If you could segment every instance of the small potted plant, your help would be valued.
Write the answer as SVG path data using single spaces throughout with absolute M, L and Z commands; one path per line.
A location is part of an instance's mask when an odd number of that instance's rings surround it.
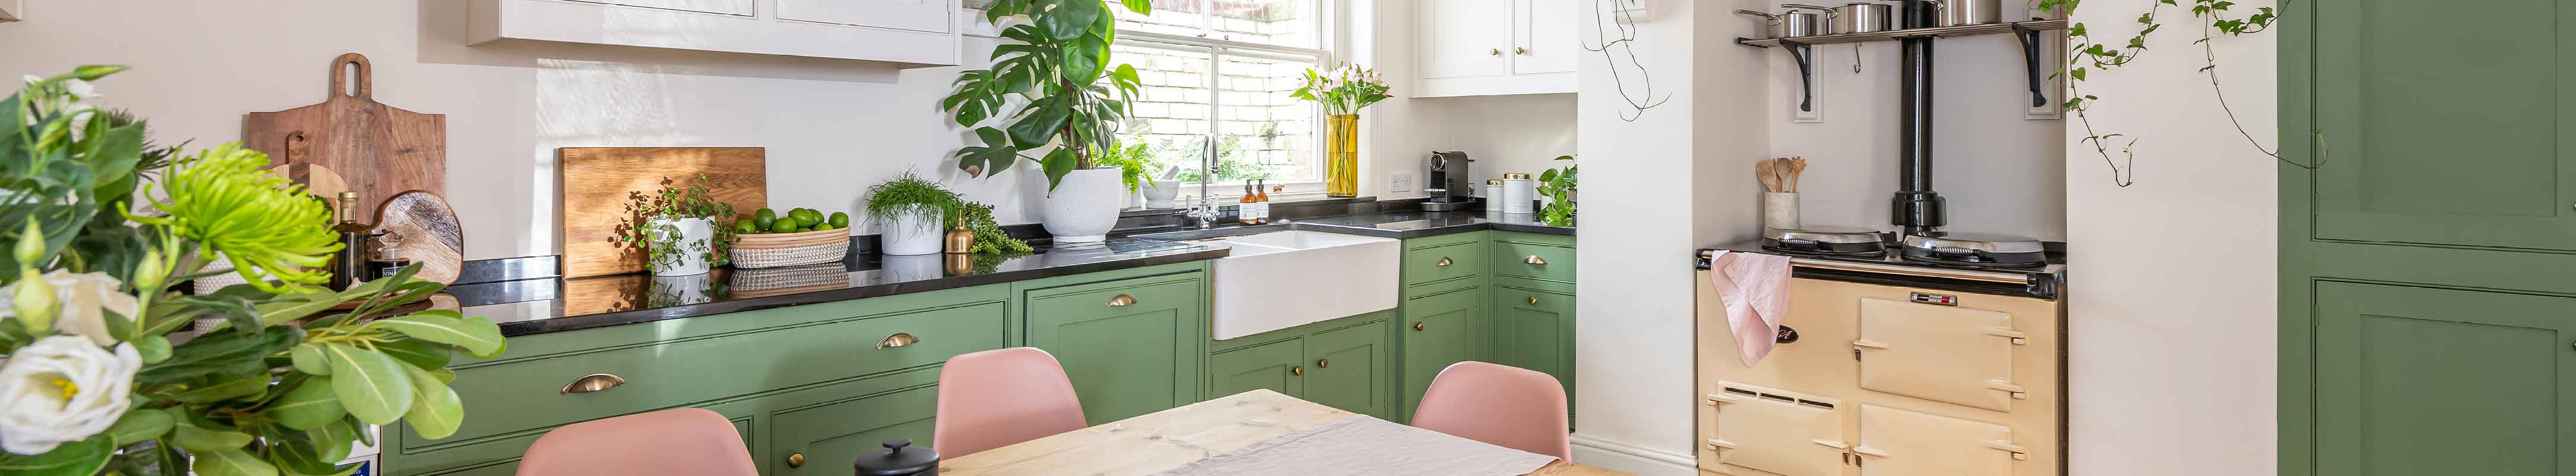
M 1539 212 L 1542 220 L 1549 226 L 1572 227 L 1576 211 L 1576 202 L 1574 197 L 1577 189 L 1576 165 L 1569 166 L 1544 171 L 1537 180 L 1543 184 L 1539 190 L 1541 199 L 1546 202 Z M 1570 154 L 1553 159 L 1571 162 L 1576 158 Z
M 1151 207 L 1158 194 L 1164 207 L 1169 207 L 1178 187 L 1167 187 L 1148 178 L 1147 172 L 1152 163 L 1151 153 L 1143 142 L 1132 144 L 1115 143 L 1105 150 L 1095 153 L 1095 162 L 1102 166 L 1118 168 L 1121 172 L 1121 178 L 1130 198 L 1127 208 L 1138 208 Z
M 670 178 L 662 179 L 661 190 L 650 196 L 640 192 L 631 192 L 628 211 L 639 224 L 630 226 L 617 239 L 625 244 L 638 247 L 645 255 L 645 267 L 657 276 L 686 276 L 706 273 L 712 267 L 726 264 L 731 237 L 728 228 L 717 226 L 717 219 L 734 219 L 733 206 L 711 197 L 711 191 L 703 185 L 708 178 L 700 174 L 697 182 L 685 187 L 676 187 Z
M 955 216 L 963 202 L 958 194 L 908 171 L 887 181 L 871 187 L 867 199 L 867 212 L 880 224 L 881 249 L 884 254 L 902 256 L 937 254 L 943 251 L 944 224 L 947 217 Z

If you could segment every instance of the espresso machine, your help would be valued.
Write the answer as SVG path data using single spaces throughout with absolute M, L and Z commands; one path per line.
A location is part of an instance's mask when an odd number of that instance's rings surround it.
M 1470 168 L 1471 159 L 1462 151 L 1433 151 L 1429 159 L 1424 190 L 1428 197 L 1421 205 L 1422 210 L 1429 212 L 1441 212 L 1465 210 L 1476 205 L 1479 201 L 1474 195 L 1476 184 Z

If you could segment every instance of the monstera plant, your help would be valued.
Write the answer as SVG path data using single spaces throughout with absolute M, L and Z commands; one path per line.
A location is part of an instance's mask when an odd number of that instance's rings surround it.
M 1091 152 L 1115 148 L 1115 129 L 1140 86 L 1138 72 L 1130 65 L 1107 66 L 1116 34 L 1113 12 L 1104 0 L 998 0 L 986 9 L 986 19 L 997 25 L 1010 24 L 999 35 L 1009 41 L 994 48 L 991 68 L 964 71 L 956 78 L 954 91 L 939 104 L 943 111 L 951 111 L 958 126 L 973 127 L 994 119 L 998 125 L 978 127 L 974 132 L 984 145 L 964 147 L 957 153 L 960 168 L 976 176 L 997 173 L 1026 158 L 1042 165 L 1052 187 L 1071 171 L 1091 167 Z M 1123 6 L 1141 15 L 1151 12 L 1149 0 L 1122 0 Z M 1026 105 L 1014 112 L 1005 112 L 1008 97 L 1027 98 Z M 1039 158 L 1022 155 L 1047 146 L 1056 146 Z
M 325 289 L 322 267 L 339 247 L 325 206 L 285 179 L 264 172 L 267 156 L 229 144 L 189 154 L 148 143 L 144 121 L 121 113 L 97 110 L 86 102 L 98 95 L 91 82 L 125 69 L 120 66 L 83 66 L 63 75 L 27 78 L 20 92 L 0 102 L 0 243 L 12 243 L 0 266 L 0 417 L 0 475 L 326 475 L 353 472 L 335 467 L 356 442 L 373 443 L 366 426 L 405 422 L 422 437 L 443 438 L 457 430 L 464 416 L 447 365 L 455 353 L 495 357 L 506 345 L 495 322 L 417 304 L 443 288 L 439 283 L 409 279 L 411 270 L 342 290 Z M 236 273 L 249 282 L 193 296 L 172 291 L 174 283 Z M 230 266 L 207 272 L 217 260 Z

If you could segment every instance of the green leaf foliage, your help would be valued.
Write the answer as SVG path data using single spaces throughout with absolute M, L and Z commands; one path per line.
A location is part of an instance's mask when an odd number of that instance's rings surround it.
M 129 411 L 110 427 L 106 432 L 119 448 L 158 438 L 172 431 L 177 419 L 167 412 L 137 409 Z
M 496 357 L 506 346 L 496 323 L 482 317 L 460 318 L 455 311 L 438 310 L 373 321 L 365 326 L 391 330 L 421 340 L 457 346 L 466 350 L 470 355 L 480 358 Z
M 450 347 L 419 340 L 399 340 L 376 345 L 376 350 L 414 367 L 425 369 L 443 369 L 450 361 L 454 350 Z
M 461 400 L 441 378 L 429 372 L 409 366 L 402 366 L 414 392 L 414 403 L 403 418 L 422 438 L 439 439 L 452 435 L 459 427 L 464 417 Z
M 279 474 L 277 468 L 253 455 L 238 448 L 203 451 L 190 450 L 195 459 L 189 468 L 201 476 L 274 476 Z
M 22 455 L 0 452 L 0 474 L 36 476 L 88 476 L 96 473 L 107 464 L 116 447 L 111 437 L 101 435 L 81 441 L 63 444 L 48 452 L 38 455 Z
M 293 346 L 289 352 L 291 365 L 298 371 L 317 376 L 329 375 L 329 367 L 328 362 L 323 355 L 319 344 L 306 343 Z
M 281 425 L 294 430 L 311 430 L 339 423 L 347 413 L 340 404 L 329 376 L 315 376 L 309 378 L 268 405 L 264 410 Z
M 170 441 L 175 445 L 192 453 L 201 455 L 205 453 L 226 450 L 237 450 L 253 441 L 252 435 L 227 428 L 206 428 L 190 422 L 182 420 L 174 426 Z
M 993 50 L 993 67 L 959 72 L 951 91 L 939 104 L 960 126 L 973 127 L 998 118 L 1002 124 L 976 130 L 984 144 L 963 147 L 955 154 L 961 170 L 989 178 L 1010 167 L 1010 163 L 1024 159 L 1039 161 L 1052 189 L 1069 171 L 1092 166 L 1092 150 L 1114 147 L 1114 134 L 1142 82 L 1132 66 L 1115 64 L 1110 51 L 1118 36 L 1110 4 L 1103 0 L 998 0 L 986 8 L 986 20 L 1004 26 L 999 34 L 1006 42 Z M 1119 5 L 1142 15 L 1152 10 L 1148 0 L 1119 0 Z M 1019 111 L 1005 113 L 1008 96 L 1025 95 L 1030 99 Z M 1020 153 L 1051 146 L 1061 151 L 1030 158 Z M 1001 131 L 1002 141 L 985 130 Z
M 330 364 L 332 374 L 331 385 L 342 405 L 350 414 L 367 423 L 380 425 L 392 423 L 409 410 L 415 398 L 409 377 L 402 369 L 403 364 L 377 351 L 362 349 L 344 344 L 331 343 L 323 346 L 323 352 Z

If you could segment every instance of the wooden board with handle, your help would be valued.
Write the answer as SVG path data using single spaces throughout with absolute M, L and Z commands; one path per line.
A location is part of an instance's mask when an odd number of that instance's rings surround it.
M 627 208 L 637 194 L 652 195 L 664 187 L 663 180 L 670 179 L 672 186 L 685 187 L 706 175 L 705 185 L 715 199 L 731 205 L 739 217 L 766 206 L 765 149 L 757 147 L 571 147 L 558 149 L 558 246 L 563 275 L 567 278 L 643 272 L 644 255 L 640 250 L 613 241 L 639 218 Z
M 347 180 L 349 189 L 360 192 L 361 209 L 372 209 L 395 194 L 414 189 L 444 194 L 444 115 L 412 112 L 373 101 L 371 67 L 365 56 L 350 52 L 332 60 L 330 67 L 330 91 L 325 102 L 276 112 L 251 112 L 244 116 L 242 140 L 246 147 L 271 155 L 271 164 L 311 163 L 329 168 Z
M 441 197 L 429 192 L 414 190 L 397 194 L 386 202 L 376 215 L 373 232 L 382 234 L 381 239 L 400 247 L 401 255 L 422 268 L 414 274 L 416 279 L 452 284 L 461 273 L 463 242 L 461 224 L 455 212 Z

